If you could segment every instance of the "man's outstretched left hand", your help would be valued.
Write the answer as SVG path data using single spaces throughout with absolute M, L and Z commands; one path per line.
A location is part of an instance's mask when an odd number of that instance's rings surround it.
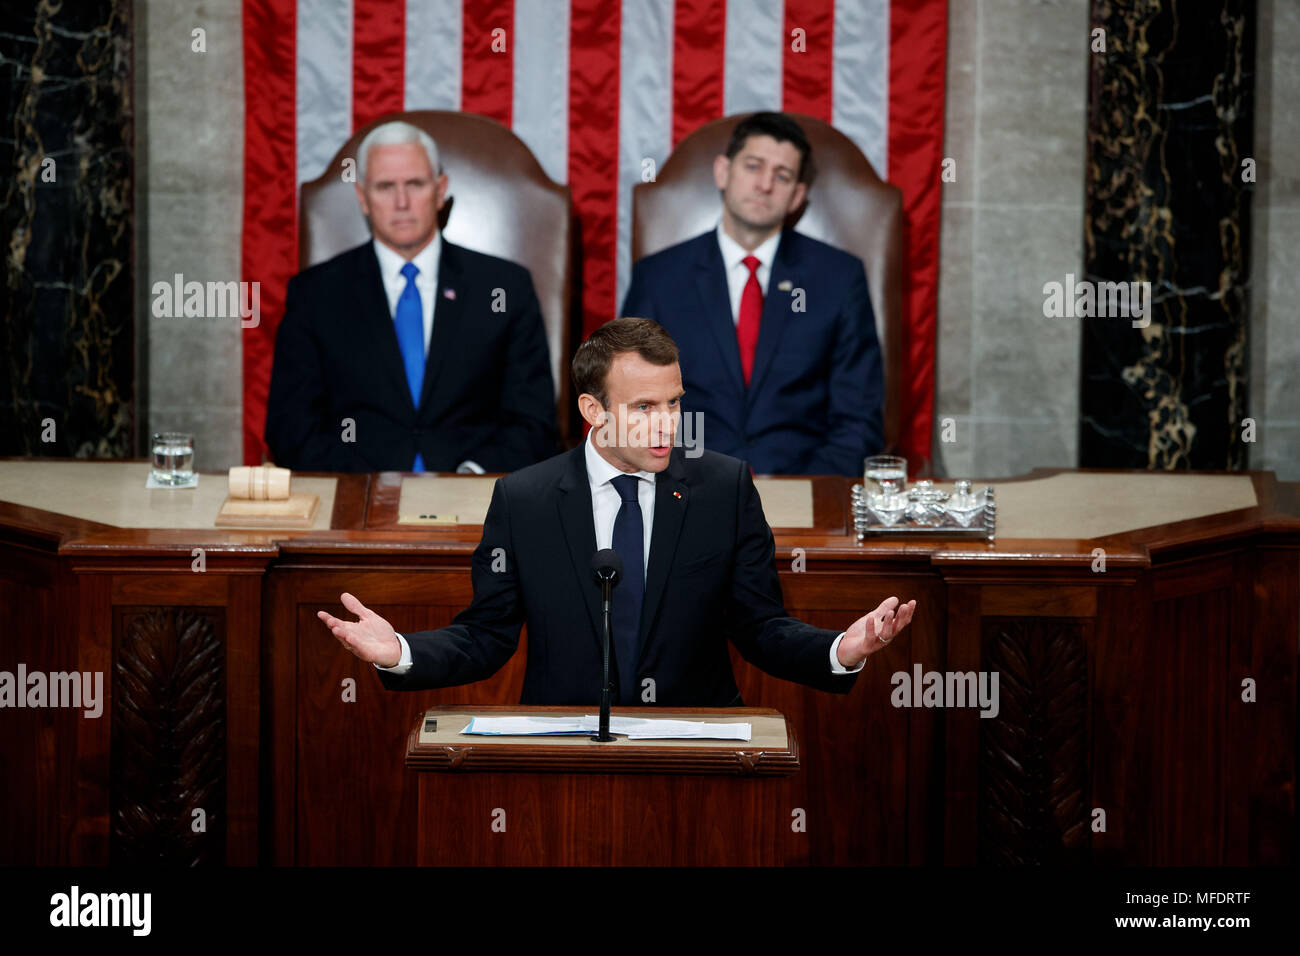
M 848 669 L 854 669 L 871 654 L 877 652 L 893 640 L 911 621 L 916 605 L 915 599 L 901 605 L 897 597 L 889 596 L 876 609 L 860 618 L 848 628 L 837 649 L 837 655 L 842 666 Z

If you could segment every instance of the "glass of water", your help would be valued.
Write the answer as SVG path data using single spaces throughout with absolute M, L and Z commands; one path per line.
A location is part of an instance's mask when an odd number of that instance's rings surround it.
M 864 459 L 864 491 L 868 497 L 874 493 L 897 493 L 902 491 L 906 483 L 907 463 L 905 458 L 896 456 L 878 455 Z M 884 483 L 889 483 L 888 488 Z
M 159 432 L 152 435 L 152 476 L 156 483 L 164 485 L 179 485 L 187 483 L 193 479 L 194 441 L 192 434 L 173 432 Z

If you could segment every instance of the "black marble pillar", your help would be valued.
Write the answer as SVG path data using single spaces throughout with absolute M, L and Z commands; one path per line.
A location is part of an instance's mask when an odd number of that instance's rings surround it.
M 1150 325 L 1136 329 L 1127 317 L 1083 317 L 1079 459 L 1080 466 L 1158 469 L 1239 469 L 1247 466 L 1242 422 L 1248 415 L 1248 298 L 1251 183 L 1243 181 L 1243 160 L 1252 159 L 1256 10 L 1254 0 L 1092 0 L 1091 28 L 1104 30 L 1105 52 L 1090 52 L 1085 213 L 1085 278 L 1094 282 L 1151 282 Z
M 0 133 L 0 169 L 3 173 L 0 231 L 6 262 L 0 366 L 0 455 L 118 457 L 132 454 L 134 374 L 131 48 L 131 0 L 79 0 L 71 3 L 7 2 L 0 32 L 0 97 L 4 110 L 4 126 Z

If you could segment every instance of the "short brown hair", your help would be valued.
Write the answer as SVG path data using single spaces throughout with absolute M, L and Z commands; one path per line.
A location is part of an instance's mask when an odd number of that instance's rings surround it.
M 665 366 L 679 362 L 679 353 L 674 341 L 659 323 L 647 318 L 623 317 L 608 322 L 595 330 L 579 347 L 572 361 L 571 372 L 577 396 L 586 393 L 595 396 L 603 407 L 608 405 L 606 379 L 615 356 L 621 353 L 635 352 L 652 365 Z

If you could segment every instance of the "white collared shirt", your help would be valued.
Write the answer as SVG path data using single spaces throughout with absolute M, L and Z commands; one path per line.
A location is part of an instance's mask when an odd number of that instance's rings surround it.
M 394 319 L 399 298 L 406 287 L 407 281 L 401 270 L 408 261 L 412 262 L 419 270 L 415 278 L 415 284 L 420 296 L 423 327 L 424 353 L 428 355 L 433 325 L 441 247 L 440 230 L 435 232 L 430 242 L 410 260 L 406 259 L 377 239 L 372 240 L 387 298 L 390 318 Z
M 765 299 L 767 292 L 772 265 L 781 237 L 780 230 L 759 245 L 752 253 L 746 250 L 726 233 L 720 219 L 716 231 L 728 286 L 733 324 L 738 325 L 740 304 L 744 288 L 748 281 L 750 273 L 743 260 L 751 254 L 760 260 L 755 274 Z
M 441 248 L 440 229 L 430 241 L 413 259 L 407 260 L 377 239 L 372 240 L 384 285 L 390 316 L 395 322 L 397 304 L 408 282 L 401 270 L 408 261 L 412 262 L 418 269 L 415 279 L 415 285 L 420 296 L 423 332 L 424 353 L 427 360 L 433 326 Z M 460 463 L 457 469 L 458 473 L 484 474 L 484 469 L 476 462 L 469 460 Z
M 612 547 L 613 526 L 623 500 L 610 480 L 624 474 L 635 474 L 638 478 L 638 500 L 642 514 L 643 540 L 643 576 L 648 572 L 655 503 L 656 473 L 645 471 L 630 473 L 621 472 L 602 458 L 592 443 L 596 429 L 592 429 L 583 445 L 591 495 L 597 550 Z M 391 668 L 383 668 L 376 664 L 376 668 L 400 675 L 410 670 L 413 661 L 409 645 L 402 634 L 397 633 L 401 651 L 399 662 Z M 837 656 L 838 646 L 845 635 L 842 631 L 830 645 L 829 662 L 832 674 L 856 673 L 864 668 L 865 660 L 850 671 L 841 665 Z
M 638 500 L 642 516 L 643 540 L 643 580 L 648 569 L 654 514 L 656 473 L 646 471 L 622 472 L 604 459 L 593 445 L 593 437 L 597 431 L 593 428 L 588 435 L 584 450 L 592 502 L 597 550 L 611 548 L 614 523 L 623 501 L 612 482 L 613 478 L 626 474 L 635 475 L 638 479 Z

